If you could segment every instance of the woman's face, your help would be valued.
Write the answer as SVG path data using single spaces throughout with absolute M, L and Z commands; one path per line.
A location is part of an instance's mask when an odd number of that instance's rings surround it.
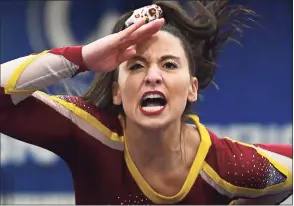
M 118 82 L 113 84 L 113 96 L 115 104 L 122 104 L 127 119 L 145 128 L 154 129 L 159 129 L 171 123 L 180 119 L 186 106 L 187 100 L 191 102 L 196 101 L 197 97 L 197 93 L 198 83 L 195 77 L 191 78 L 188 65 L 188 61 L 181 43 L 180 39 L 165 31 L 160 31 L 146 41 L 134 46 L 137 52 L 135 57 L 123 63 L 119 67 L 119 71 Z

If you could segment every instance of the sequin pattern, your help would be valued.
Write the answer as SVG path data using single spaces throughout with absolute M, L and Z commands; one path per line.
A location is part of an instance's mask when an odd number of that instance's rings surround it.
M 73 96 L 61 95 L 57 95 L 56 97 L 63 100 L 67 102 L 69 102 L 73 104 L 77 107 L 87 112 L 87 113 L 94 114 L 98 112 L 96 112 L 97 108 L 96 108 L 92 105 L 87 103 L 80 97 Z
M 93 116 L 101 122 L 112 131 L 117 133 L 120 135 L 122 134 L 122 130 L 118 117 L 114 114 L 109 113 L 98 110 L 99 109 L 95 106 L 91 104 L 86 102 L 80 97 L 64 95 L 56 95 L 56 97 L 65 101 L 73 104 L 77 107 L 81 109 L 89 114 Z
M 227 165 L 227 174 L 226 174 L 228 182 L 236 186 L 240 186 L 250 188 L 261 189 L 277 184 L 284 182 L 287 178 L 281 173 L 271 164 L 269 160 L 256 152 L 253 154 L 247 155 L 241 154 L 243 153 L 233 155 L 233 158 L 229 158 Z
M 140 195 L 134 195 L 130 194 L 124 197 L 120 196 L 117 196 L 117 198 L 118 204 L 123 205 L 149 205 L 151 204 L 150 200 L 147 199 L 145 195 L 141 193 Z
M 87 111 L 87 110 L 91 109 L 91 108 L 90 104 L 88 104 L 84 101 L 83 100 L 81 97 L 72 96 L 58 95 L 56 97 L 63 100 L 67 102 L 69 102 L 82 109 Z

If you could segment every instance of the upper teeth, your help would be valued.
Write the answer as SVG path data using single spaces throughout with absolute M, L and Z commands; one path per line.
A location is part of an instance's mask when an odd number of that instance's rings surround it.
M 158 94 L 147 94 L 149 95 L 145 95 L 143 98 L 143 100 L 146 100 L 148 98 L 163 98 L 162 95 Z

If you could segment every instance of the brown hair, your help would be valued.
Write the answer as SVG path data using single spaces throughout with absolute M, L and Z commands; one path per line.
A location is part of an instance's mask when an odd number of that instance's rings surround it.
M 204 89 L 212 83 L 216 67 L 216 60 L 219 52 L 223 45 L 229 40 L 233 40 L 236 33 L 242 33 L 242 28 L 246 26 L 244 22 L 252 16 L 256 16 L 255 12 L 242 6 L 231 5 L 229 0 L 202 0 L 188 2 L 191 4 L 192 12 L 196 15 L 192 18 L 182 9 L 180 5 L 170 1 L 155 1 L 154 3 L 161 7 L 165 21 L 164 26 L 160 29 L 168 32 L 177 37 L 181 40 L 188 59 L 191 76 L 197 77 L 200 91 Z M 106 110 L 110 110 L 116 113 L 123 113 L 122 106 L 114 106 L 112 99 L 112 83 L 118 79 L 118 68 L 113 71 L 106 73 L 102 73 L 96 74 L 92 83 L 89 89 L 84 96 L 85 100 L 95 105 L 100 109 Z M 131 11 L 121 16 L 114 27 L 112 33 L 117 33 L 125 28 L 125 21 L 134 13 Z M 187 103 L 187 108 L 190 106 Z

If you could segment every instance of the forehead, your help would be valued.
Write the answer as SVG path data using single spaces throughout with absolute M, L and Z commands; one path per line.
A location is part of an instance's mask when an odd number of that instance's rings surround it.
M 181 58 L 185 58 L 185 52 L 180 39 L 165 31 L 159 31 L 159 32 L 143 42 L 140 43 L 135 46 L 138 55 L 142 55 L 150 57 L 156 57 L 167 54 L 177 56 Z

